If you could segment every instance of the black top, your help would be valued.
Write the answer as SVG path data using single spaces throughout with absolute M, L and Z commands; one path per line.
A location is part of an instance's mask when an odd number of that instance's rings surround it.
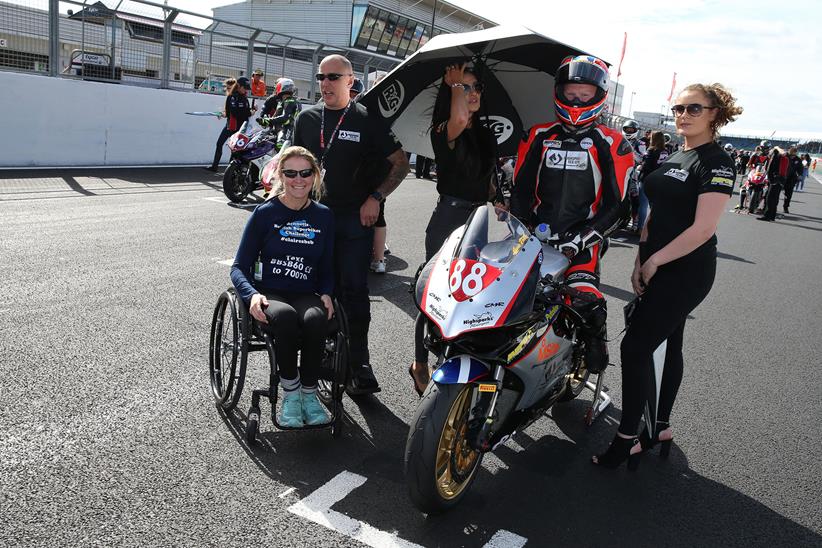
M 473 128 L 466 128 L 455 140 L 453 149 L 448 146 L 447 121 L 439 124 L 431 130 L 431 140 L 435 157 L 437 176 L 437 191 L 442 194 L 474 202 L 484 202 L 488 201 L 491 178 L 494 171 L 494 137 L 491 131 L 484 126 Z
M 225 106 L 225 110 L 227 118 L 226 123 L 226 129 L 236 131 L 248 120 L 251 115 L 251 108 L 247 96 L 243 95 L 236 90 L 226 98 Z
M 322 202 L 337 210 L 357 210 L 374 190 L 373 178 L 357 176 L 365 160 L 377 157 L 383 159 L 401 148 L 401 144 L 379 118 L 369 114 L 365 106 L 355 102 L 348 109 L 332 110 L 324 109 L 324 102 L 320 103 L 300 113 L 296 120 L 293 144 L 307 148 L 320 160 L 325 171 L 324 181 L 326 190 Z M 325 156 L 320 145 L 320 131 L 323 115 L 325 119 L 324 128 Z M 337 134 L 333 135 L 339 121 L 345 112 L 345 116 Z
M 790 164 L 788 172 L 787 181 L 789 183 L 796 183 L 803 173 L 804 167 L 802 164 L 802 158 L 797 155 L 789 156 L 789 160 Z
M 732 195 L 736 173 L 731 157 L 714 141 L 689 150 L 678 152 L 672 155 L 656 170 L 646 176 L 644 182 L 652 213 L 648 225 L 648 241 L 641 249 L 640 260 L 643 262 L 657 251 L 663 248 L 694 223 L 699 194 L 715 192 Z M 712 235 L 707 242 L 678 261 L 715 255 L 716 236 Z
M 243 301 L 248 304 L 252 296 L 258 291 L 281 292 L 287 294 L 331 294 L 334 288 L 333 258 L 334 242 L 334 220 L 332 212 L 326 207 L 312 201 L 302 210 L 292 210 L 275 197 L 258 206 L 252 213 L 246 225 L 231 271 L 231 279 Z M 258 275 L 254 275 L 254 264 L 259 259 L 261 264 Z
M 667 150 L 661 150 L 652 148 L 647 150 L 642 159 L 640 178 L 642 181 L 649 174 L 653 172 L 658 166 L 668 158 L 668 154 Z

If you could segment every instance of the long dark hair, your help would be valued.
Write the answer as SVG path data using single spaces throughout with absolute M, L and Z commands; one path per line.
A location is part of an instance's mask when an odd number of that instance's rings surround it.
M 488 138 L 484 138 L 486 133 L 490 131 L 482 121 L 480 111 L 484 109 L 484 98 L 480 97 L 480 109 L 476 112 L 472 113 L 470 127 L 466 127 L 464 132 L 470 132 L 475 136 L 475 140 L 479 145 L 483 171 L 490 171 L 496 164 L 496 151 Z M 451 96 L 452 91 L 443 78 L 438 90 L 437 96 L 433 108 L 431 130 L 435 131 L 437 127 L 446 122 L 450 118 Z M 474 75 L 478 82 L 482 82 L 481 67 L 467 67 L 464 72 Z

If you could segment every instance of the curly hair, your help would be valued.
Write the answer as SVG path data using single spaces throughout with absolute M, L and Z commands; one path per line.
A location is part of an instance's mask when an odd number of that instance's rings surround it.
M 707 97 L 718 109 L 717 114 L 710 125 L 714 138 L 718 136 L 720 128 L 736 120 L 739 115 L 743 112 L 743 107 L 736 105 L 736 98 L 731 94 L 729 90 L 719 83 L 707 84 L 691 84 L 681 91 L 696 91 L 701 93 Z

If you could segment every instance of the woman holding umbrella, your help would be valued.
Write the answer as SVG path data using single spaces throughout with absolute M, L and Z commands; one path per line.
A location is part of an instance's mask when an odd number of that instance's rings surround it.
M 430 136 L 437 168 L 437 189 L 439 197 L 427 227 L 425 243 L 426 261 L 431 259 L 451 232 L 465 223 L 473 209 L 485 203 L 495 195 L 494 177 L 496 161 L 494 135 L 479 119 L 483 88 L 475 70 L 463 64 L 452 64 L 447 67 L 434 104 Z M 428 352 L 423 343 L 425 321 L 420 312 L 415 323 L 415 360 L 409 368 L 417 393 L 421 395 L 429 381 Z

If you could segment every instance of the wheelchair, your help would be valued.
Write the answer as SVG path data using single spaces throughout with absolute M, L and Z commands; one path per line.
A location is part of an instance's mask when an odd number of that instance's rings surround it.
M 249 352 L 266 351 L 270 362 L 269 387 L 252 390 L 252 403 L 247 415 L 245 436 L 248 443 L 255 443 L 258 432 L 261 413 L 259 405 L 261 396 L 267 398 L 271 404 L 273 424 L 280 430 L 330 429 L 332 436 L 339 437 L 343 413 L 342 399 L 347 381 L 348 325 L 344 310 L 335 298 L 333 302 L 335 313 L 329 323 L 318 383 L 318 396 L 331 414 L 331 421 L 325 424 L 296 427 L 286 427 L 279 424 L 276 417 L 279 381 L 274 342 L 253 317 L 233 286 L 220 295 L 214 310 L 210 333 L 209 359 L 210 385 L 217 406 L 227 413 L 233 410 L 239 402 L 244 387 Z

